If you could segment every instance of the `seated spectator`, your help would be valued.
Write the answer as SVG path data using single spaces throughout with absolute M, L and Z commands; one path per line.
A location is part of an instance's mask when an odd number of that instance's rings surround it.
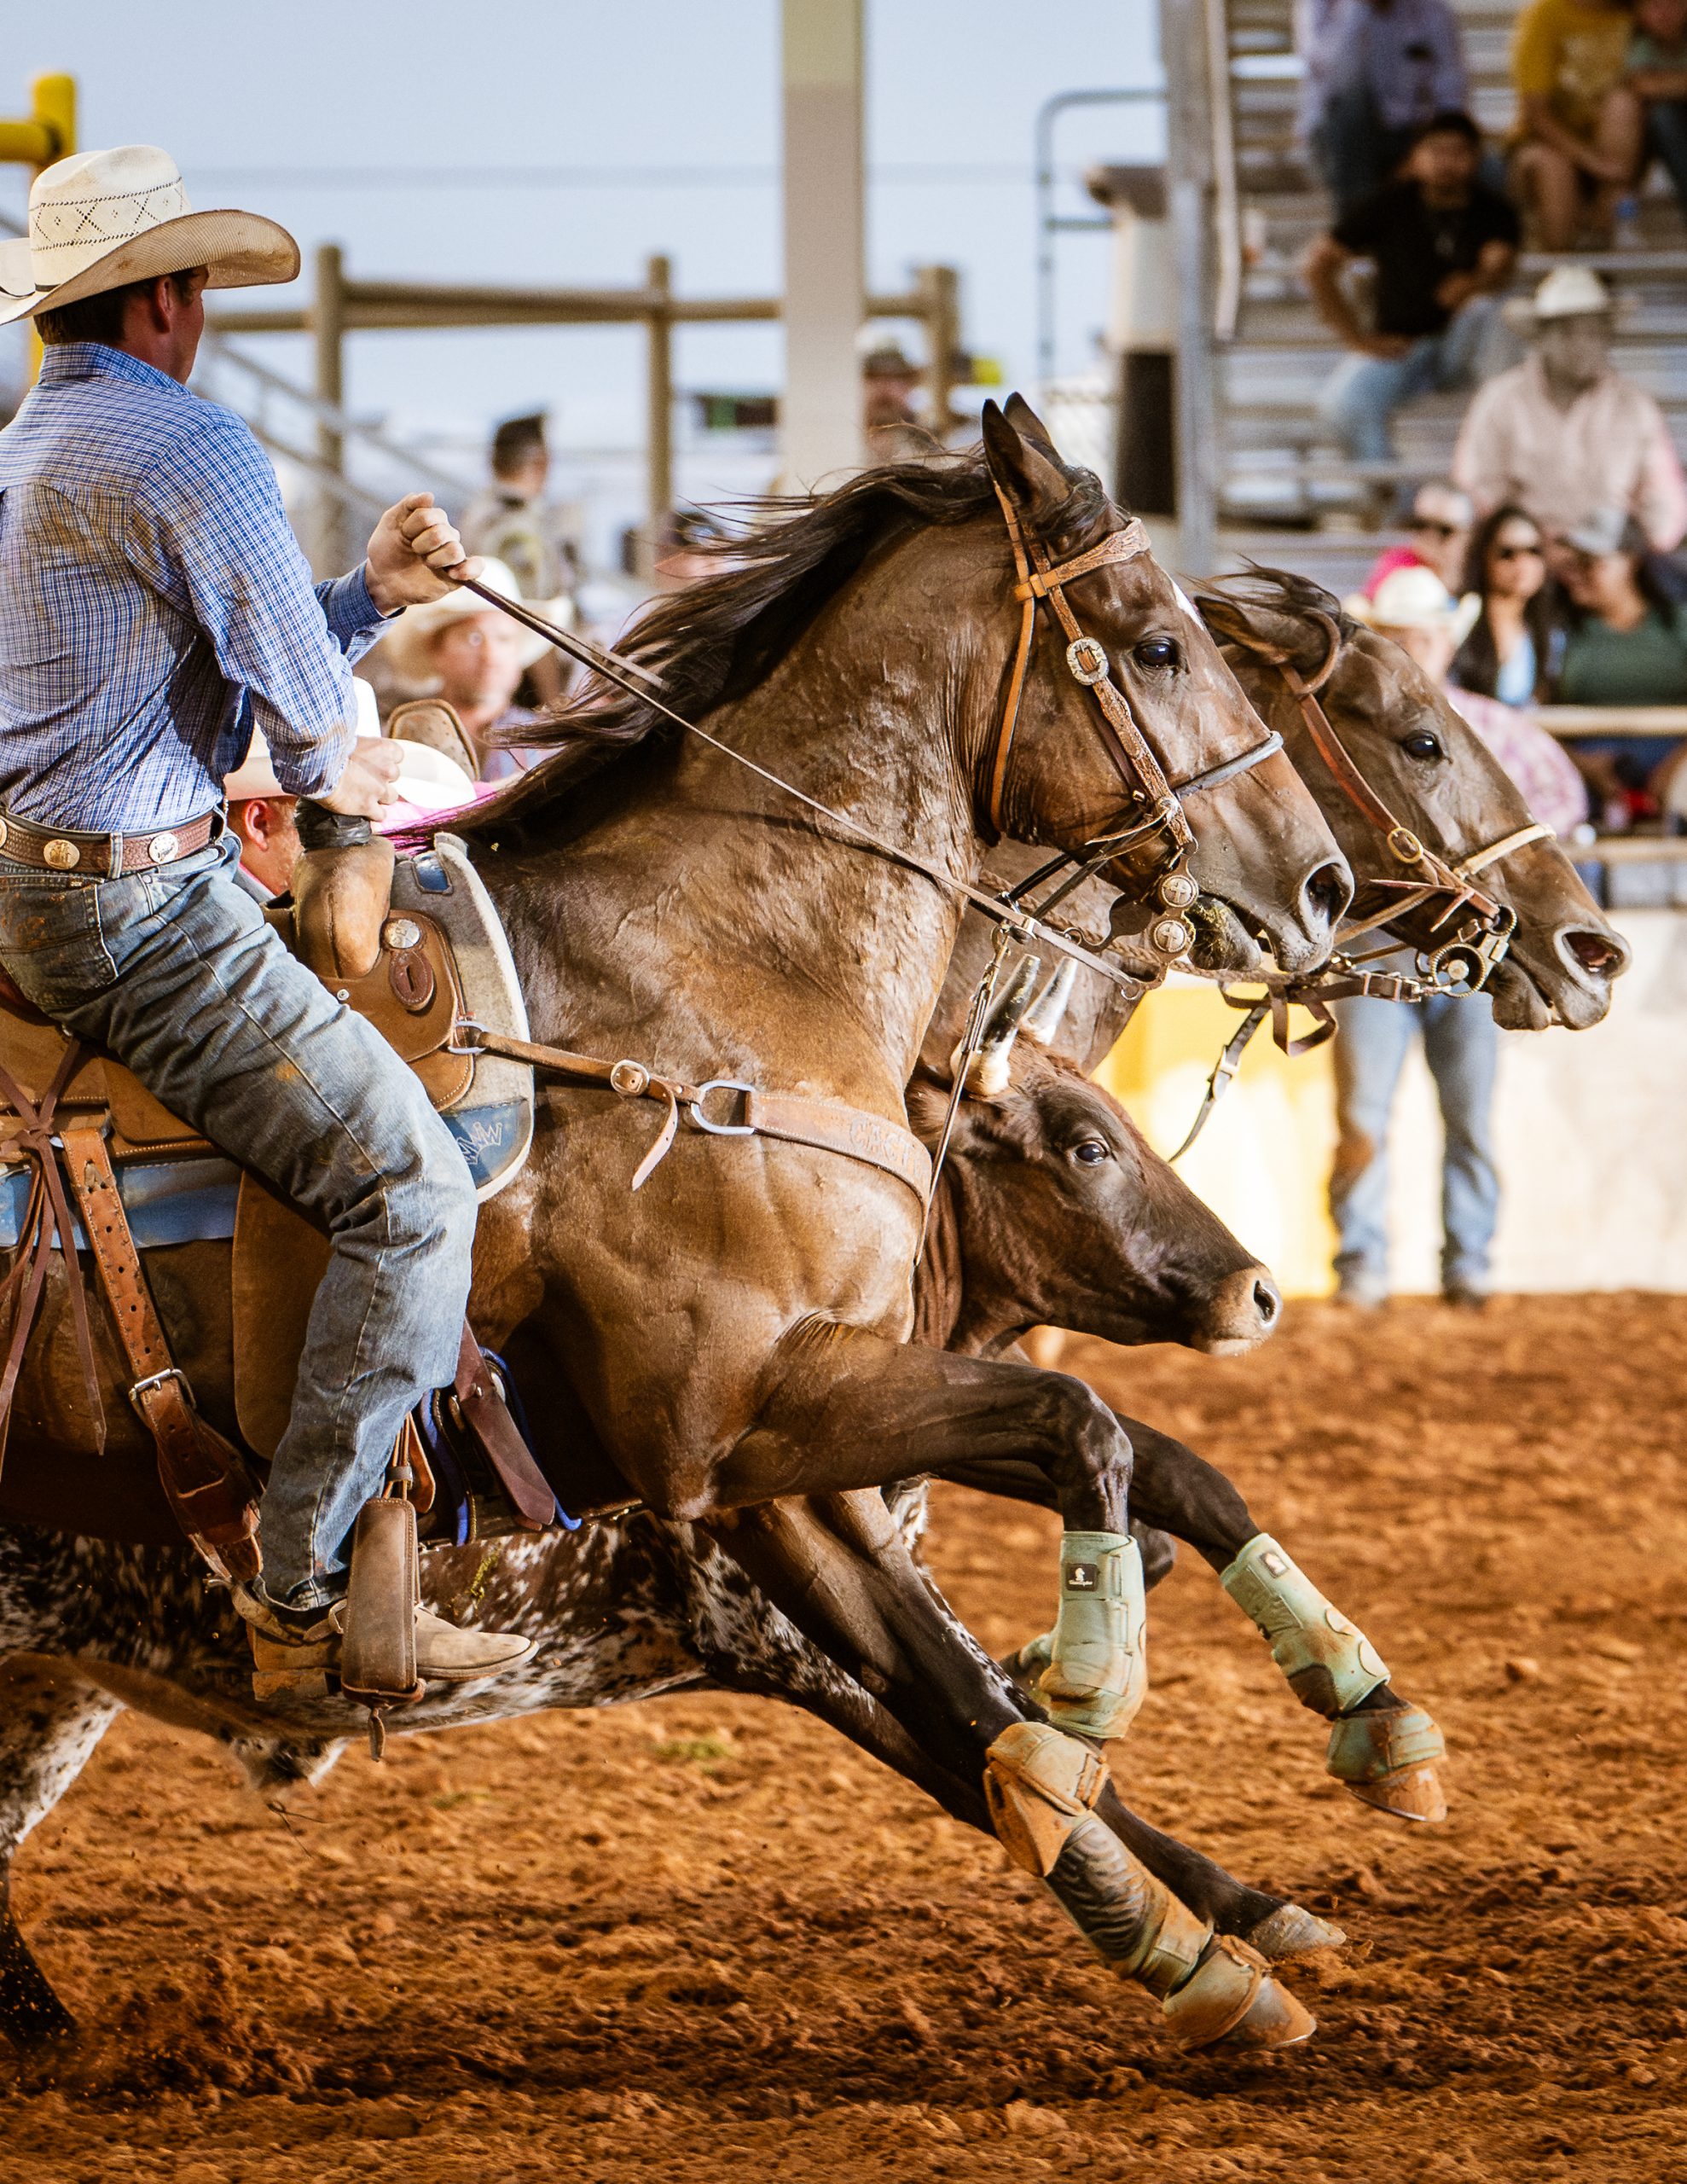
M 1566 705 L 1644 706 L 1687 704 L 1687 613 L 1660 584 L 1642 529 L 1620 508 L 1599 509 L 1565 536 L 1562 576 L 1570 607 L 1562 660 L 1553 692 L 1557 701 Z M 1673 737 L 1620 736 L 1578 740 L 1574 752 L 1607 831 L 1657 816 L 1661 773 L 1678 747 Z
M 1417 131 L 1435 114 L 1463 109 L 1468 105 L 1468 84 L 1457 19 L 1445 0 L 1334 0 L 1319 9 L 1305 51 L 1300 128 L 1342 218 L 1391 181 Z
M 1661 410 L 1651 396 L 1614 369 L 1609 359 L 1612 314 L 1609 293 L 1596 273 L 1578 265 L 1556 269 L 1539 285 L 1530 314 L 1533 352 L 1524 363 L 1489 380 L 1474 397 L 1460 431 L 1452 470 L 1483 514 L 1507 502 L 1526 508 L 1551 539 L 1603 507 L 1620 505 L 1636 518 L 1655 550 L 1669 553 L 1687 530 L 1687 483 Z
M 1470 542 L 1462 590 L 1479 602 L 1476 616 L 1453 661 L 1451 680 L 1463 690 L 1516 707 L 1528 706 L 1541 695 L 1559 663 L 1563 637 L 1553 587 L 1549 578 L 1545 543 L 1539 525 L 1520 508 L 1507 503 L 1487 516 Z
M 1644 105 L 1647 150 L 1664 163 L 1683 208 L 1687 209 L 1687 0 L 1635 0 L 1633 18 L 1635 34 L 1628 49 L 1628 88 Z
M 1334 1046 L 1339 1136 L 1329 1185 L 1330 1208 L 1338 1233 L 1336 1300 L 1362 1308 L 1381 1304 L 1389 1292 L 1388 1135 L 1400 1075 L 1413 1039 L 1422 1039 L 1444 1124 L 1442 1292 L 1446 1303 L 1475 1310 L 1484 1304 L 1499 1198 L 1490 1122 L 1499 1039 L 1486 994 L 1437 995 L 1420 1002 L 1400 1003 L 1366 997 L 1333 1003 L 1340 1032 Z M 1534 816 L 1565 835 L 1585 817 L 1586 800 L 1578 775 L 1553 738 L 1513 709 L 1448 686 L 1446 694 L 1521 787 Z M 1406 651 L 1434 681 L 1445 683 L 1458 639 L 1458 610 L 1445 586 L 1426 568 L 1406 568 L 1387 577 L 1363 618 Z M 1410 969 L 1412 956 L 1403 951 L 1400 967 Z
M 1350 352 L 1322 391 L 1319 408 L 1352 458 L 1383 462 L 1394 457 L 1392 415 L 1416 395 L 1473 383 L 1496 368 L 1495 340 L 1501 336 L 1497 299 L 1514 270 L 1519 223 L 1509 201 L 1478 179 L 1482 140 L 1475 124 L 1463 113 L 1446 113 L 1427 122 L 1413 142 L 1400 177 L 1345 213 L 1310 247 L 1306 276 L 1318 311 Z M 1343 273 L 1359 258 L 1373 260 L 1377 271 L 1373 328 L 1362 324 L 1343 285 Z
M 440 696 L 453 706 L 461 723 L 478 781 L 499 781 L 523 770 L 533 760 L 518 748 L 490 741 L 491 735 L 529 726 L 541 717 L 536 711 L 516 706 L 515 696 L 524 675 L 548 648 L 546 641 L 465 589 L 438 600 L 405 609 L 380 640 L 390 673 L 411 694 Z M 488 559 L 480 580 L 490 589 L 513 599 L 518 595 L 513 577 L 501 561 Z M 536 602 L 541 612 L 551 612 L 553 602 Z
M 1644 127 L 1642 104 L 1626 82 L 1632 0 L 1532 0 L 1518 18 L 1512 47 L 1512 74 L 1520 104 L 1520 134 L 1512 168 L 1520 198 L 1535 224 L 1541 248 L 1569 251 L 1583 239 L 1596 247 L 1609 247 L 1616 203 L 1632 187 L 1640 171 Z
M 1364 588 L 1365 597 L 1373 598 L 1380 584 L 1397 568 L 1423 566 L 1430 569 L 1451 591 L 1458 587 L 1463 571 L 1475 512 L 1469 496 L 1447 480 L 1431 480 L 1419 486 L 1414 497 L 1406 543 L 1387 549 L 1378 556 Z

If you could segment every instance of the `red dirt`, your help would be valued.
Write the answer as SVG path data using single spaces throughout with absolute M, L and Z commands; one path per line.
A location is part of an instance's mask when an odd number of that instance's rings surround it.
M 1687 1379 L 1687 1298 L 1505 1299 L 1480 1319 L 1414 1304 L 1363 1320 L 1306 1305 L 1258 1359 L 1228 1362 L 1077 1344 L 1071 1356 L 1108 1393 L 1219 1460 L 1448 1730 L 1451 1822 L 1415 1833 L 1357 1806 L 1321 1775 L 1321 1726 L 1293 1705 L 1261 1646 L 1191 1554 L 1151 1603 L 1155 1690 L 1123 1753 L 1130 1801 L 1232 1866 L 1344 1921 L 1353 1947 L 1290 1976 L 1321 2020 L 1311 2044 L 1263 2061 L 1189 2058 L 1170 2048 L 1150 2006 L 1101 1970 L 1029 1879 L 824 1729 L 773 1705 L 704 1695 L 401 1742 L 380 1769 L 355 1753 L 286 1815 L 252 1799 L 208 1745 L 125 1718 L 19 1862 L 22 1924 L 87 2033 L 52 2071 L 0 2062 L 0 2175 L 10 2183 L 326 2184 L 373 2177 L 465 2184 L 538 2180 L 980 2179 L 1068 2175 L 1154 2184 L 1251 2177 L 1346 2184 L 1687 2179 L 1687 1877 L 1678 1827 L 1687 1534 L 1678 1451 Z M 938 1497 L 931 1557 L 951 1596 L 994 1649 L 1045 1627 L 1053 1601 L 1053 1524 L 949 1490 Z

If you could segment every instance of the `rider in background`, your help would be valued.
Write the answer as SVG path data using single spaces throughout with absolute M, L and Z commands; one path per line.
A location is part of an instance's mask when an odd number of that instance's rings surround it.
M 241 212 L 193 212 L 173 160 L 150 146 L 76 155 L 42 171 L 31 189 L 29 236 L 0 258 L 1 320 L 33 319 L 45 346 L 40 380 L 0 438 L 0 961 L 30 1001 L 76 1036 L 116 1054 L 165 1105 L 327 1227 L 333 1248 L 310 1317 L 289 1421 L 261 1502 L 262 1579 L 235 1595 L 248 1623 L 282 1655 L 321 1661 L 332 1648 L 354 1519 L 378 1492 L 406 1413 L 454 1374 L 464 1321 L 476 1212 L 473 1184 L 453 1138 L 392 1048 L 287 952 L 234 875 L 241 845 L 224 825 L 223 782 L 260 729 L 281 789 L 372 820 L 391 798 L 400 753 L 381 744 L 358 746 L 351 664 L 405 605 L 444 596 L 476 568 L 429 496 L 413 495 L 382 516 L 359 568 L 314 589 L 264 452 L 242 420 L 188 392 L 209 288 L 288 281 L 298 272 L 298 247 L 275 223 Z M 468 1680 L 516 1665 L 531 1647 L 504 1635 L 461 1629 L 419 1611 L 416 1659 L 425 1679 Z

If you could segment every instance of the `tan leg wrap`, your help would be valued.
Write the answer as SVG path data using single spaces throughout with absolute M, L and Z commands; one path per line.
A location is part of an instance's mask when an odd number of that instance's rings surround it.
M 1080 1822 L 1087 1816 L 1107 1778 L 1104 1763 L 1085 1745 L 1049 1726 L 1019 1722 L 1003 1731 L 987 1751 L 983 1786 L 993 1826 L 1010 1858 L 1026 1870 L 1041 1877 L 1049 1874 Z

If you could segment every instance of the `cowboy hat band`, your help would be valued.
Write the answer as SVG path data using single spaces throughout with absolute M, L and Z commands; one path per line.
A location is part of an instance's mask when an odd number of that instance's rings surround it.
M 0 325 L 136 282 L 205 265 L 210 288 L 275 284 L 296 277 L 300 264 L 298 246 L 284 229 L 260 216 L 230 209 L 194 212 L 174 161 L 156 146 L 130 146 L 75 155 L 42 171 L 32 186 L 27 236 L 0 245 Z

